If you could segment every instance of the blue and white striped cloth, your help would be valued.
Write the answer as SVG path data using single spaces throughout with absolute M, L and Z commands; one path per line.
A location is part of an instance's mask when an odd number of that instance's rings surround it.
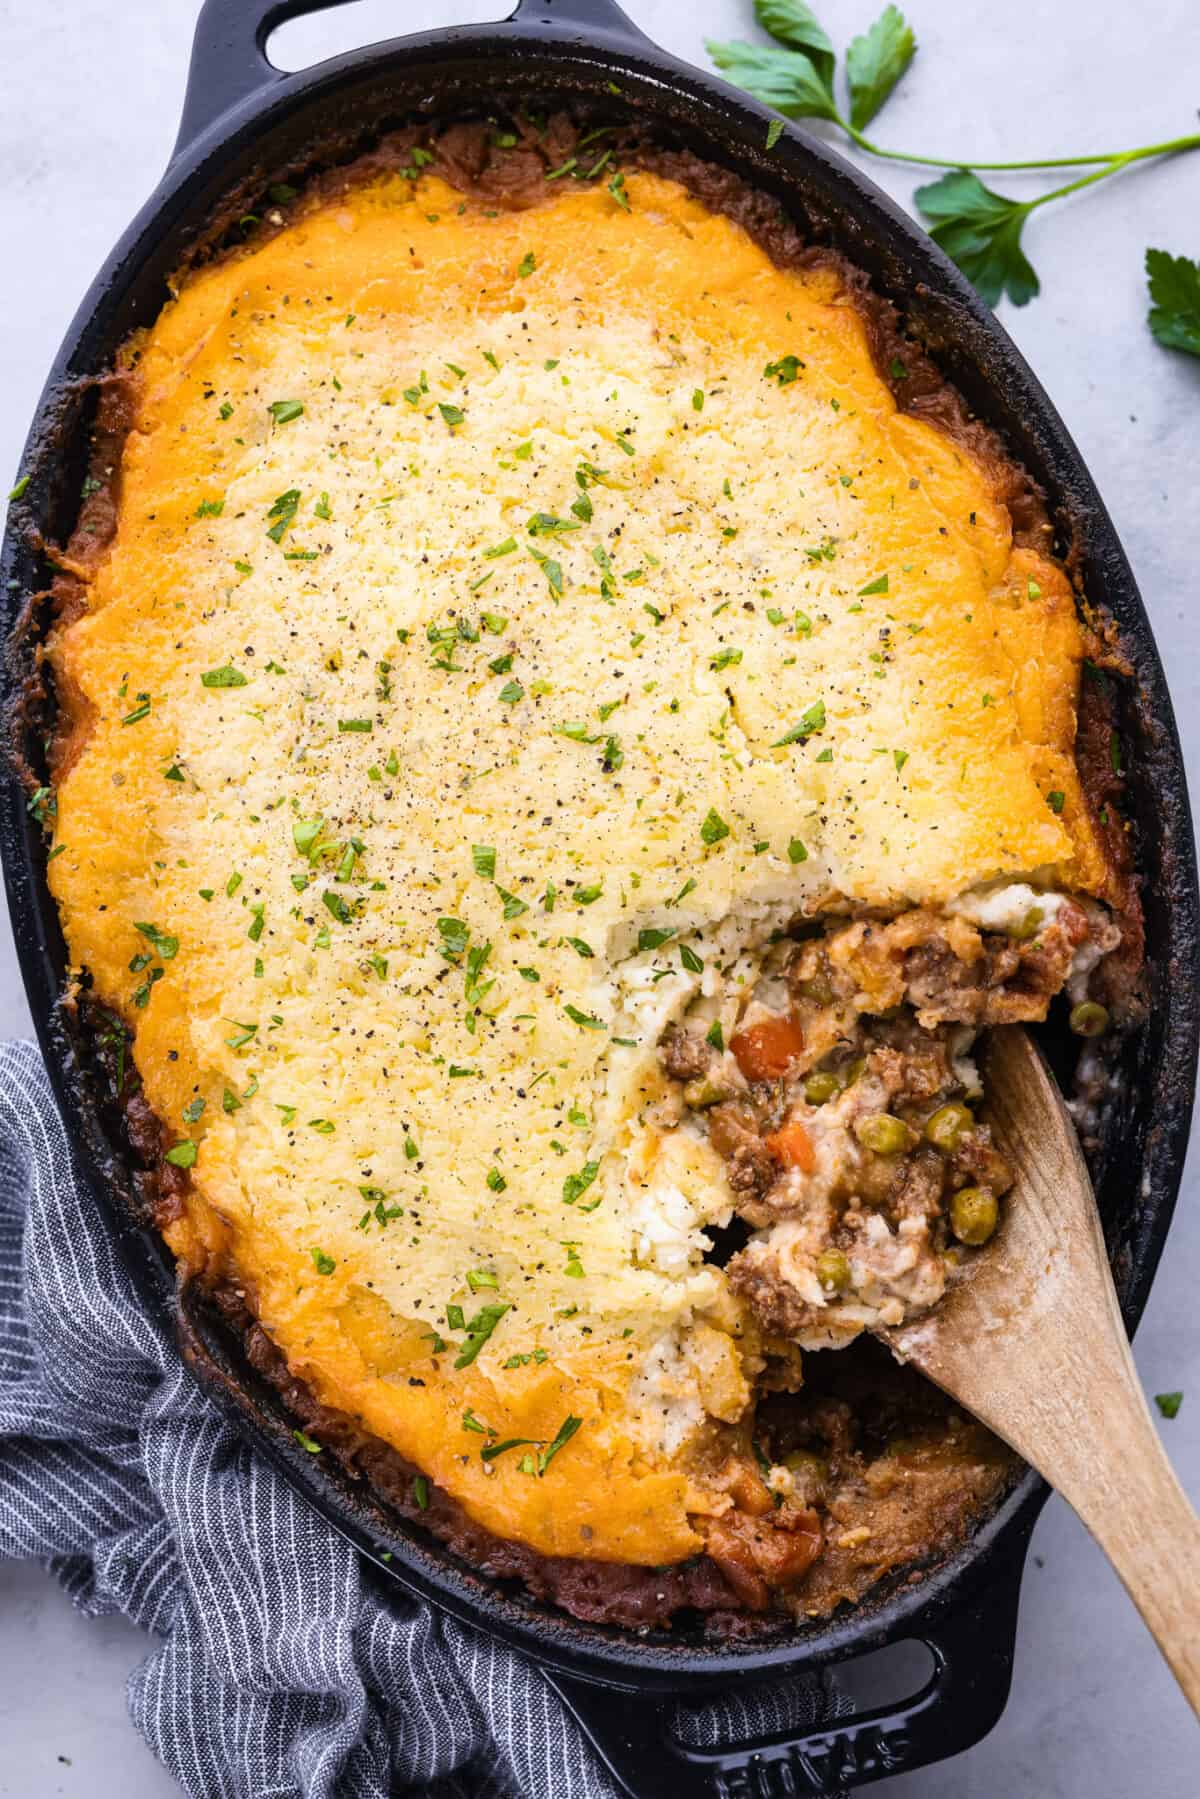
M 107 1222 L 78 1180 L 38 1051 L 29 1044 L 0 1045 L 0 1557 L 41 1557 L 87 1615 L 120 1612 L 158 1640 L 127 1686 L 132 1721 L 187 1794 L 203 1799 L 374 1799 L 409 1791 L 443 1799 L 617 1799 L 615 1788 L 539 1671 L 510 1650 L 367 1578 L 358 1556 L 209 1403 L 183 1365 L 171 1338 L 141 1312 Z M 783 1688 L 733 1698 L 703 1715 L 702 1739 L 739 1738 L 810 1723 L 829 1712 L 830 1696 L 817 1686 L 793 1681 Z

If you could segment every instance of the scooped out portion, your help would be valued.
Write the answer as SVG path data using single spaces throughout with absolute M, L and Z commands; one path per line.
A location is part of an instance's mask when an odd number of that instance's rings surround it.
M 727 1278 L 765 1330 L 811 1349 L 843 1346 L 865 1329 L 901 1324 L 934 1307 L 966 1259 L 994 1235 L 1013 1175 L 976 1112 L 984 1093 L 971 1052 L 979 1031 L 991 1025 L 1040 1021 L 1064 987 L 1074 1000 L 1071 1022 L 1080 1035 L 1096 1035 L 1108 1023 L 1104 1007 L 1086 997 L 1090 973 L 1120 943 L 1120 932 L 1103 905 L 1011 882 L 976 891 L 940 910 L 914 908 L 889 919 L 801 921 L 774 937 L 757 978 L 738 993 L 702 1000 L 662 1034 L 659 1059 L 675 1090 L 675 1129 L 703 1134 L 722 1159 L 735 1214 L 751 1227 L 750 1240 L 727 1262 Z

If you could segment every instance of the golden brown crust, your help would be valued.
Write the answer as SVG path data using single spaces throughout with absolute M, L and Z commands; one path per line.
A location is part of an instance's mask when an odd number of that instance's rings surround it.
M 875 361 L 903 410 L 936 426 L 971 451 L 1014 520 L 1014 541 L 1045 555 L 1052 535 L 1041 494 L 919 349 L 905 337 L 895 308 L 872 294 L 864 276 L 831 252 L 806 246 L 777 205 L 731 175 L 684 154 L 625 139 L 620 159 L 679 181 L 709 208 L 735 220 L 783 266 L 833 266 L 865 318 Z M 602 1616 L 626 1623 L 664 1622 L 678 1606 L 722 1611 L 732 1603 L 732 1591 L 707 1558 L 685 1566 L 676 1579 L 653 1578 L 656 1601 L 643 1592 L 645 1570 L 545 1556 L 519 1546 L 503 1545 L 471 1521 L 440 1532 L 441 1502 L 437 1514 L 417 1520 L 445 1536 L 460 1553 L 498 1573 L 516 1573 L 533 1589 L 586 1616 Z M 550 191 L 546 174 L 575 151 L 578 130 L 562 117 L 539 133 L 522 123 L 517 145 L 497 146 L 486 126 L 456 126 L 434 139 L 412 131 L 396 134 L 368 156 L 317 177 L 298 204 L 313 204 L 410 158 L 414 147 L 429 146 L 443 176 L 461 189 L 500 207 L 536 205 Z M 136 421 L 136 374 L 114 376 L 102 391 L 93 479 L 97 481 L 61 560 L 52 595 L 60 621 L 67 624 L 86 604 L 87 583 L 111 539 L 119 505 L 120 443 Z M 256 1323 L 246 1323 L 252 1358 L 268 1377 L 286 1385 L 292 1407 L 313 1425 L 318 1412 L 330 1431 L 358 1467 L 394 1500 L 399 1477 L 387 1473 L 387 1457 L 394 1458 L 410 1482 L 413 1472 L 395 1452 L 318 1404 L 294 1377 L 279 1367 L 280 1355 Z M 1098 707 L 1086 696 L 1080 719 L 1080 770 L 1093 812 L 1100 822 L 1111 861 L 1136 916 L 1127 841 L 1114 811 L 1120 783 L 1087 746 L 1099 742 Z M 81 695 L 64 686 L 57 695 L 60 723 L 52 759 L 56 775 L 63 776 L 86 739 L 90 715 Z M 142 1154 L 161 1165 L 164 1131 L 143 1099 L 134 1093 L 123 1096 L 132 1139 Z M 816 1608 L 858 1595 L 892 1563 L 885 1557 L 857 1584 L 846 1574 L 830 1584 Z M 598 1577 L 571 1571 L 603 1568 L 626 1582 L 623 1598 L 603 1597 L 599 1610 L 585 1610 Z M 963 1524 L 963 1510 L 941 1500 L 930 1516 L 930 1541 Z M 172 1168 L 159 1196 L 160 1223 L 171 1217 L 187 1179 Z M 280 230 L 289 222 L 283 209 L 263 229 Z M 217 1269 L 204 1272 L 226 1294 Z M 1140 936 L 1129 966 L 1140 965 Z M 447 1498 L 455 1519 L 465 1515 Z

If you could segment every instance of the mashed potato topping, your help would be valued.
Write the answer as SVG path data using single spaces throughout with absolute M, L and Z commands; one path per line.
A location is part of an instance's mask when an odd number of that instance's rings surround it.
M 552 1552 L 659 1564 L 697 1549 L 705 1516 L 729 1508 L 683 1452 L 705 1419 L 737 1420 L 765 1353 L 752 1315 L 705 1253 L 734 1206 L 721 1157 L 675 1104 L 656 1046 L 684 1014 L 731 1027 L 785 923 L 820 908 L 939 906 L 980 882 L 1005 882 L 965 919 L 1056 902 L 1042 888 L 1101 891 L 1104 871 L 1072 760 L 1081 636 L 1064 573 L 1019 547 L 982 466 L 933 426 L 901 413 L 873 364 L 861 313 L 830 267 L 784 273 L 737 227 L 656 175 L 630 173 L 623 191 L 567 185 L 535 211 L 492 213 L 435 178 L 392 175 L 306 209 L 267 243 L 192 277 L 137 347 L 138 417 L 124 454 L 118 535 L 52 657 L 78 703 L 76 744 L 60 778 L 53 882 L 75 962 L 135 1033 L 135 1063 L 192 1189 L 170 1241 L 184 1260 L 227 1254 L 268 1331 L 316 1393 L 392 1443 L 492 1529 Z

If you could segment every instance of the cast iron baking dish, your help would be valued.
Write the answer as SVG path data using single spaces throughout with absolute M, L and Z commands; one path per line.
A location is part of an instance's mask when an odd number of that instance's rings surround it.
M 958 1550 L 921 1574 L 884 1586 L 856 1608 L 775 1637 L 717 1642 L 684 1632 L 641 1635 L 577 1621 L 489 1581 L 387 1514 L 355 1481 L 296 1449 L 288 1421 L 219 1326 L 176 1288 L 161 1241 L 139 1221 L 129 1166 L 106 1126 L 99 1076 L 71 1016 L 61 1005 L 66 955 L 45 877 L 45 846 L 16 765 L 22 755 L 38 770 L 45 754 L 20 705 L 40 623 L 26 605 L 48 582 L 42 543 L 66 540 L 77 512 L 98 375 L 133 328 L 151 323 L 167 297 L 167 277 L 230 190 L 262 191 L 280 169 L 303 166 L 321 141 L 366 144 L 375 130 L 415 116 L 448 118 L 547 102 L 599 106 L 730 168 L 778 199 L 809 238 L 845 252 L 902 311 L 909 329 L 1042 486 L 1087 598 L 1114 622 L 1132 674 L 1120 684 L 1121 730 L 1146 912 L 1151 1002 L 1145 1027 L 1122 1045 L 1120 1075 L 1092 1165 L 1128 1324 L 1137 1322 L 1166 1236 L 1187 1145 L 1199 1027 L 1196 868 L 1182 761 L 1161 664 L 1131 572 L 1106 512 L 1067 432 L 1014 346 L 954 267 L 880 192 L 830 150 L 792 127 L 766 152 L 768 111 L 737 91 L 659 52 L 609 0 L 522 0 L 510 21 L 381 43 L 286 77 L 267 62 L 263 46 L 280 22 L 342 0 L 206 0 L 198 25 L 179 142 L 162 182 L 96 279 L 52 368 L 23 463 L 31 483 L 11 512 L 0 577 L 7 611 L 4 706 L 14 750 L 0 784 L 0 825 L 9 900 L 30 1007 L 84 1179 L 118 1220 L 146 1308 L 181 1317 L 201 1378 L 327 1517 L 375 1559 L 379 1580 L 391 1579 L 537 1659 L 619 1781 L 633 1794 L 807 1795 L 924 1765 L 974 1744 L 997 1720 L 1008 1696 L 1021 1571 L 1031 1529 L 1048 1490 L 1028 1471 Z M 705 1748 L 679 1734 L 676 1701 L 700 1702 L 737 1681 L 777 1680 L 912 1637 L 928 1644 L 934 1669 L 909 1701 L 800 1734 Z

